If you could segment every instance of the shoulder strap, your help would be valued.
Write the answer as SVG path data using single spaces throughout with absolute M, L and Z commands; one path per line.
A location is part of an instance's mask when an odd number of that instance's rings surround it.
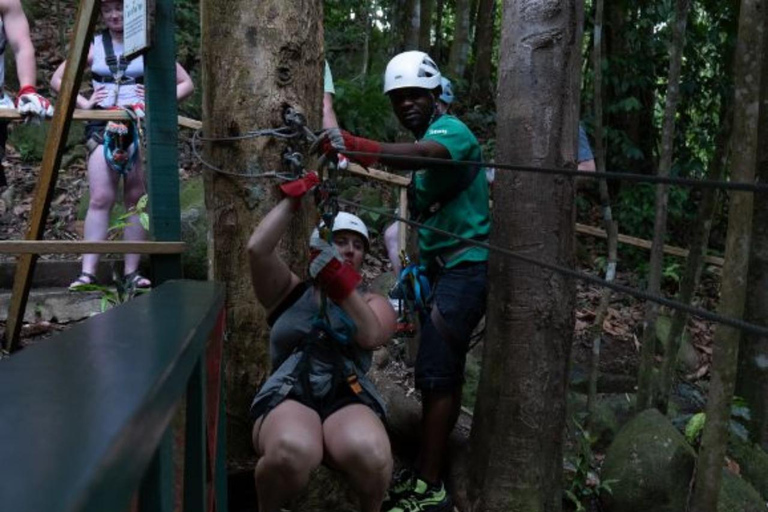
M 295 304 L 311 285 L 311 281 L 309 279 L 298 284 L 275 309 L 268 317 L 267 322 L 270 328 L 272 327 L 279 317 L 288 309 Z
M 455 199 L 473 183 L 480 170 L 480 166 L 475 166 L 463 173 L 455 185 L 447 190 L 423 211 L 415 211 L 415 201 L 413 197 L 409 198 L 409 204 L 413 205 L 415 215 L 414 218 L 418 221 L 422 223 L 436 214 L 444 207 Z M 409 188 L 412 196 L 415 192 L 414 188 L 415 180 L 415 173 L 414 171 Z
M 114 77 L 122 76 L 127 68 L 129 63 L 121 55 L 119 59 L 115 54 L 113 42 L 110 33 L 108 29 L 107 29 L 102 32 L 102 41 L 104 48 L 105 56 L 105 60 Z

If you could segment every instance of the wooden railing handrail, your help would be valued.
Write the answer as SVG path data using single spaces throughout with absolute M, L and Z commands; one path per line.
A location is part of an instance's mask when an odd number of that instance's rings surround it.
M 0 254 L 180 254 L 184 252 L 186 244 L 182 242 L 170 242 L 148 241 L 135 242 L 127 241 L 71 241 L 49 240 L 6 240 L 0 242 Z
M 223 324 L 224 288 L 212 282 L 170 281 L 149 293 L 79 324 L 49 340 L 27 348 L 0 362 L 0 387 L 5 392 L 0 404 L 0 471 L 0 511 L 60 512 L 126 510 L 169 427 L 192 376 L 199 375 L 208 340 Z M 197 485 L 205 487 L 205 469 L 198 456 Z M 200 409 L 192 416 L 188 409 L 186 421 L 199 421 Z
M 120 110 L 97 110 L 75 109 L 72 118 L 73 120 L 90 121 L 127 120 L 131 119 L 127 112 Z M 179 126 L 195 130 L 202 129 L 202 122 L 198 120 L 179 115 L 178 120 Z M 11 120 L 19 120 L 23 117 L 14 109 L 4 108 L 0 108 L 0 119 Z

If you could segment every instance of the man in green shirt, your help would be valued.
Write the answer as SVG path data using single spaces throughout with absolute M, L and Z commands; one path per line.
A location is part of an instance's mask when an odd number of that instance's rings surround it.
M 382 143 L 341 132 L 345 145 L 333 148 L 326 144 L 325 150 L 368 153 L 347 156 L 368 167 L 380 162 L 389 166 L 413 171 L 411 193 L 412 217 L 426 226 L 448 231 L 462 239 L 439 234 L 427 228 L 419 229 L 420 261 L 427 267 L 433 286 L 431 310 L 421 315 L 421 341 L 416 363 L 416 385 L 422 391 L 423 412 L 420 450 L 414 467 L 396 474 L 383 509 L 392 512 L 415 511 L 450 511 L 452 504 L 440 476 L 447 441 L 460 412 L 465 359 L 472 331 L 484 314 L 487 294 L 487 250 L 470 244 L 466 240 L 486 240 L 490 231 L 488 183 L 479 166 L 446 164 L 447 160 L 481 162 L 480 146 L 471 131 L 457 117 L 439 112 L 438 101 L 441 91 L 441 75 L 434 61 L 424 52 L 410 51 L 395 56 L 386 67 L 384 89 L 401 124 L 415 135 L 416 143 Z M 439 161 L 424 163 L 417 158 L 431 158 Z

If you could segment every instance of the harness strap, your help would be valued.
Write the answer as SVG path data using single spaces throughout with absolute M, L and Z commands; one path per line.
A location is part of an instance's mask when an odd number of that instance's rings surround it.
M 123 58 L 123 56 L 117 57 L 114 50 L 114 47 L 111 35 L 108 29 L 107 29 L 102 32 L 102 38 L 105 54 L 105 60 L 113 76 L 114 81 L 118 82 L 122 79 L 130 61 Z

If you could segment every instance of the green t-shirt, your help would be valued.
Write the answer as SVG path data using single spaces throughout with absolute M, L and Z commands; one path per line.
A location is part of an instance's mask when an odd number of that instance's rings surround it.
M 475 239 L 486 238 L 490 232 L 489 194 L 487 179 L 484 172 L 478 172 L 472 183 L 451 201 L 446 204 L 435 214 L 425 221 L 425 225 L 441 229 L 465 238 Z M 428 127 L 427 131 L 421 140 L 433 141 L 442 145 L 447 149 L 453 161 L 482 161 L 481 148 L 475 136 L 463 122 L 451 115 L 442 115 Z M 471 167 L 446 166 L 417 171 L 414 176 L 415 204 L 418 211 L 423 211 L 444 196 L 447 189 L 455 187 L 462 173 L 471 172 Z M 435 258 L 441 254 L 444 258 L 465 245 L 462 241 L 421 228 L 419 234 L 420 261 L 429 267 L 433 266 Z M 480 247 L 472 247 L 449 261 L 448 267 L 452 267 L 462 262 L 473 262 L 488 261 L 488 250 Z

